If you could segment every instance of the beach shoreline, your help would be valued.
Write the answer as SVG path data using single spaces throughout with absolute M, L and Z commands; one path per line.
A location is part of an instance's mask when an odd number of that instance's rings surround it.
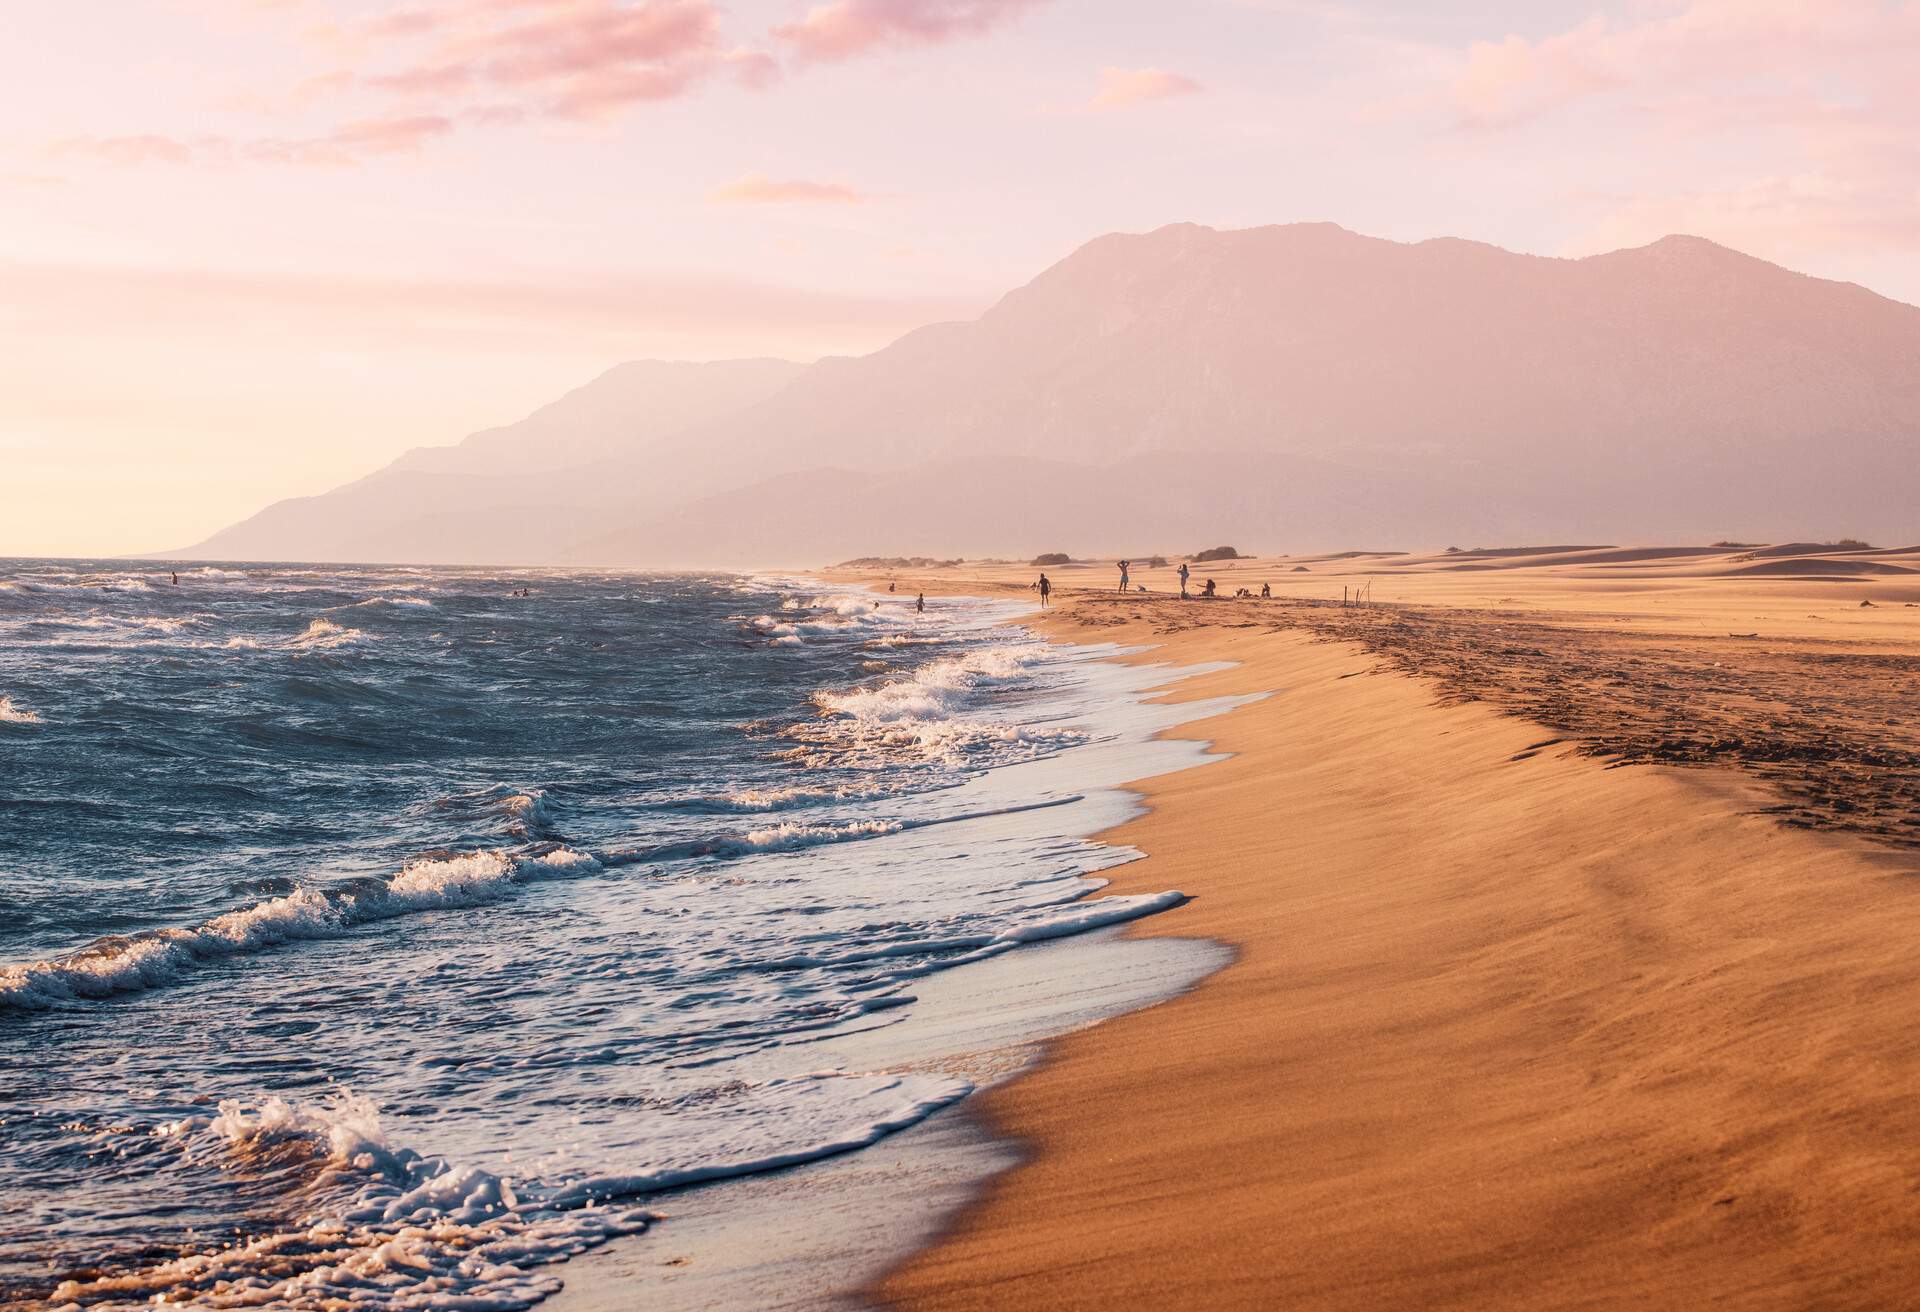
M 1168 698 L 1273 692 L 1266 700 L 1168 731 L 1209 741 L 1231 760 L 1138 783 L 1148 811 L 1101 837 L 1148 853 L 1115 873 L 1115 892 L 1177 884 L 1195 896 L 1187 908 L 1128 927 L 1127 936 L 1202 935 L 1235 949 L 1235 963 L 1174 1001 L 1059 1040 L 1039 1067 L 987 1093 L 969 1113 L 1028 1150 L 939 1239 L 866 1292 L 870 1302 L 912 1308 L 1167 1306 L 1691 1306 L 1715 1297 L 1754 1307 L 1895 1306 L 1920 1260 L 1920 1234 L 1905 1205 L 1920 1177 L 1920 1121 L 1900 1103 L 1920 1058 L 1896 1017 L 1920 998 L 1920 972 L 1904 960 L 1920 924 L 1912 846 L 1847 830 L 1848 776 L 1819 785 L 1828 813 L 1781 814 L 1781 782 L 1737 759 L 1637 765 L 1534 722 L 1495 688 L 1461 697 L 1445 678 L 1346 636 L 1262 622 L 1257 603 L 1187 603 L 1080 589 L 1035 626 L 1055 637 L 1138 643 L 1154 663 L 1236 662 L 1173 688 Z M 1917 649 L 1910 608 L 1855 645 L 1907 661 Z M 1708 621 L 1755 598 L 1709 583 Z M 1776 608 L 1843 605 L 1793 584 Z M 899 575 L 906 587 L 969 588 L 963 577 Z M 970 582 L 987 592 L 1020 586 L 1011 568 Z M 1649 627 L 1642 611 L 1612 628 Z

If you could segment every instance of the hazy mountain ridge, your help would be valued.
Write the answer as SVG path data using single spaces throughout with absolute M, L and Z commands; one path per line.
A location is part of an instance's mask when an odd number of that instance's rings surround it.
M 1322 548 L 1364 540 L 1400 545 L 1555 536 L 1651 540 L 1729 536 L 1920 536 L 1920 310 L 1685 236 L 1575 261 L 1522 255 L 1450 237 L 1405 245 L 1306 223 L 1226 232 L 1190 225 L 1096 238 L 970 322 L 930 325 L 870 355 L 801 366 L 770 361 L 625 365 L 517 424 L 475 435 L 456 447 L 410 452 L 386 470 L 324 496 L 282 503 L 192 549 L 191 556 L 611 564 L 797 563 L 873 551 L 1094 550 L 1236 535 L 1266 547 Z

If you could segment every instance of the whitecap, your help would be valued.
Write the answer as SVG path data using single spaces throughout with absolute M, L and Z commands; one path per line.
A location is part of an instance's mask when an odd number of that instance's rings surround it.
M 42 722 L 42 716 L 31 710 L 17 705 L 10 696 L 0 696 L 0 723 L 35 724 Z

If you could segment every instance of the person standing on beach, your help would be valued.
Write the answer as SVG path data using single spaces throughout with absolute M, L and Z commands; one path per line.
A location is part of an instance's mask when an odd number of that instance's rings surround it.
M 1118 591 L 1124 593 L 1128 591 L 1129 585 L 1129 575 L 1130 561 L 1122 559 L 1118 562 L 1119 576 L 1119 582 Z
M 1185 600 L 1188 596 L 1189 567 L 1184 561 L 1179 567 L 1178 574 L 1180 585 L 1180 597 Z
M 1042 608 L 1047 608 L 1051 589 L 1050 581 L 1043 572 L 1039 577 L 1038 584 Z

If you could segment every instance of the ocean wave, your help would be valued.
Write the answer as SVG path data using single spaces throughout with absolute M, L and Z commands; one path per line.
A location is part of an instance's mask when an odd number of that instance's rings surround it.
M 468 822 L 491 818 L 503 819 L 505 830 L 510 836 L 526 838 L 555 838 L 556 810 L 543 789 L 501 783 L 487 788 L 442 796 L 428 805 L 411 808 L 415 814 L 447 815 Z
M 280 639 L 265 639 L 242 636 L 231 637 L 223 645 L 226 649 L 243 650 L 273 650 L 318 651 L 331 650 L 367 641 L 370 636 L 361 630 L 340 625 L 323 617 L 313 619 L 300 634 Z
M 771 646 L 799 646 L 810 636 L 863 638 L 876 628 L 895 628 L 913 616 L 906 607 L 896 602 L 886 602 L 873 594 L 815 595 L 804 599 L 790 596 L 783 599 L 779 614 L 762 614 L 747 622 L 744 628 L 749 633 L 766 638 Z
M 722 1104 L 693 1099 L 673 1116 L 674 1133 L 648 1145 L 646 1158 L 606 1173 L 558 1180 L 518 1179 L 391 1144 L 372 1100 L 344 1092 L 320 1104 L 270 1097 L 257 1104 L 222 1100 L 215 1115 L 183 1118 L 153 1131 L 191 1155 L 216 1156 L 234 1170 L 296 1158 L 305 1176 L 305 1214 L 291 1227 L 129 1271 L 70 1278 L 52 1290 L 51 1303 L 118 1309 L 182 1304 L 211 1308 L 263 1307 L 332 1312 L 427 1307 L 518 1312 L 557 1292 L 562 1282 L 544 1269 L 620 1236 L 644 1232 L 659 1216 L 623 1201 L 709 1181 L 771 1171 L 865 1147 L 950 1105 L 972 1092 L 971 1082 L 944 1075 L 824 1072 L 733 1086 Z
M 724 814 L 731 813 L 755 814 L 821 805 L 864 802 L 895 796 L 906 791 L 920 791 L 903 782 L 895 785 L 874 784 L 827 787 L 792 786 L 776 787 L 749 787 L 716 794 L 698 794 L 671 799 L 667 804 L 677 809 L 697 810 Z
M 0 696 L 0 723 L 37 724 L 42 722 L 42 717 L 34 711 L 17 705 L 10 696 Z
M 883 942 L 840 953 L 799 953 L 759 963 L 757 969 L 770 970 L 833 969 L 894 958 L 932 958 L 918 967 L 894 972 L 894 979 L 904 979 L 984 959 L 1026 944 L 1071 936 L 1135 920 L 1182 905 L 1189 900 L 1183 892 L 1169 890 L 1161 893 L 1087 898 L 1082 885 L 1059 903 L 1036 908 L 1033 914 L 1002 930 L 943 937 L 912 937 Z
M 819 691 L 812 697 L 820 717 L 785 729 L 781 735 L 803 745 L 788 752 L 788 758 L 815 768 L 836 763 L 874 769 L 906 759 L 960 766 L 1003 764 L 1085 741 L 1085 734 L 1068 727 L 1021 723 L 985 716 L 981 693 L 1004 690 L 1028 677 L 1047 651 L 1040 643 L 1023 643 L 988 647 L 926 662 L 906 676 L 846 691 Z
M 740 833 L 682 840 L 606 855 L 609 863 L 632 864 L 708 858 L 731 859 L 769 852 L 788 851 L 890 835 L 910 826 L 904 822 L 887 820 L 866 820 L 835 824 L 808 824 L 788 822 Z
M 515 884 L 535 879 L 587 873 L 600 867 L 596 857 L 561 846 L 537 855 L 515 857 L 493 850 L 412 860 L 390 879 L 347 890 L 302 889 L 215 917 L 196 927 L 106 938 L 77 953 L 62 958 L 0 968 L 0 1007 L 38 1009 L 78 1000 L 97 999 L 169 984 L 192 967 L 223 957 L 258 952 L 287 942 L 335 937 L 355 927 L 411 913 L 483 905 L 508 896 Z
M 384 606 L 411 609 L 432 609 L 436 604 L 430 599 L 408 593 L 395 596 L 375 596 L 333 608 L 337 610 Z
M 1043 809 L 1081 800 L 1076 793 L 991 809 L 902 820 L 876 819 L 814 823 L 787 821 L 738 833 L 677 841 L 605 856 L 609 864 L 629 864 L 710 857 L 726 859 L 872 839 L 935 826 Z
M 642 1209 L 565 1205 L 516 1186 L 512 1179 L 389 1144 L 371 1101 L 345 1093 L 323 1105 L 269 1098 L 257 1106 L 223 1100 L 216 1115 L 172 1122 L 156 1131 L 191 1152 L 217 1151 L 241 1170 L 259 1159 L 305 1158 L 310 1212 L 293 1226 L 126 1272 L 70 1278 L 52 1290 L 51 1303 L 118 1309 L 166 1304 L 213 1308 L 269 1307 L 332 1312 L 407 1308 L 525 1309 L 558 1291 L 562 1281 L 542 1269 L 622 1235 L 641 1232 L 656 1218 Z
M 368 636 L 359 630 L 342 626 L 323 618 L 316 618 L 310 622 L 306 630 L 284 644 L 290 648 L 328 650 L 364 640 Z

